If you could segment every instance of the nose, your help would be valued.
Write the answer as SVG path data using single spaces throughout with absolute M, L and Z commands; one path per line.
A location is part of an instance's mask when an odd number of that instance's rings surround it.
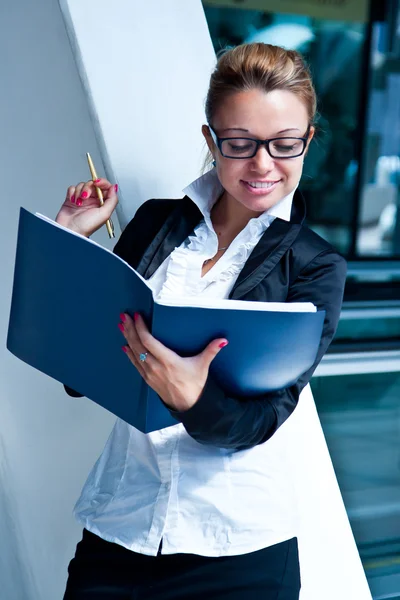
M 252 160 L 253 165 L 253 169 L 260 173 L 267 173 L 273 170 L 275 163 L 273 158 L 269 154 L 265 146 L 261 145 Z

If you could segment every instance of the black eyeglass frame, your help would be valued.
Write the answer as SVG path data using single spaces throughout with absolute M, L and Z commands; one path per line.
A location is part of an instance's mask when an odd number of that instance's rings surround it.
M 277 137 L 264 140 L 260 140 L 246 137 L 230 137 L 222 138 L 218 137 L 216 133 L 209 124 L 207 124 L 214 142 L 217 146 L 220 152 L 223 157 L 235 160 L 242 160 L 252 158 L 256 155 L 260 147 L 264 145 L 271 158 L 278 160 L 286 160 L 299 157 L 303 155 L 305 151 L 309 137 L 311 126 L 309 123 L 306 133 L 304 137 Z M 237 139 L 243 140 L 245 139 L 256 143 L 255 150 L 253 154 L 244 157 L 234 156 L 228 156 L 222 152 L 222 142 L 229 140 L 239 140 Z M 278 157 L 271 154 L 269 147 L 270 143 L 277 140 L 283 140 L 287 139 L 299 140 L 303 141 L 303 149 L 299 154 L 288 156 Z

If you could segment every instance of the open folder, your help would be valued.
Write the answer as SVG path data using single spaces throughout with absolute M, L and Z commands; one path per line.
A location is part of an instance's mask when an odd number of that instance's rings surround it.
M 254 396 L 289 386 L 314 363 L 321 337 L 325 311 L 317 311 L 312 303 L 274 303 L 221 299 L 177 298 L 162 302 L 154 300 L 152 291 L 143 277 L 119 257 L 91 240 L 73 232 L 42 216 L 33 214 L 21 207 L 7 348 L 20 359 L 99 404 L 144 433 L 178 424 L 157 395 L 144 381 L 121 348 L 126 342 L 118 328 L 119 314 L 139 312 L 144 318 L 152 334 L 165 345 L 183 356 L 196 355 L 214 338 L 226 337 L 230 342 L 216 357 L 210 366 L 212 375 L 226 392 L 239 397 Z

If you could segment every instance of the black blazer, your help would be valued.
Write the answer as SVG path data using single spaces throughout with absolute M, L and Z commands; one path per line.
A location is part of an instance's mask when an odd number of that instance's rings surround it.
M 295 384 L 288 388 L 251 398 L 227 396 L 210 374 L 200 399 L 194 406 L 185 412 L 170 411 L 172 415 L 183 424 L 189 435 L 199 442 L 235 450 L 242 450 L 267 441 L 295 409 L 302 389 L 308 382 L 334 336 L 339 319 L 346 275 L 346 262 L 332 246 L 305 225 L 305 205 L 300 193 L 296 191 L 293 202 L 290 222 L 276 218 L 252 251 L 237 279 L 228 298 L 257 301 L 292 302 L 309 301 L 326 311 L 323 333 L 316 361 L 310 370 L 303 374 Z M 178 200 L 150 200 L 141 205 L 116 244 L 114 251 L 148 280 L 168 255 L 188 237 L 203 217 L 199 209 L 188 197 Z

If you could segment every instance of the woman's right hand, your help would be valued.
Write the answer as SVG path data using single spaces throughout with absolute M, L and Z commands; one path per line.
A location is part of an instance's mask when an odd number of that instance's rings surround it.
M 105 224 L 118 204 L 117 191 L 119 186 L 111 184 L 107 179 L 96 179 L 96 184 L 91 180 L 77 184 L 68 188 L 66 198 L 57 215 L 56 222 L 65 227 L 83 235 L 88 237 Z M 101 207 L 95 188 L 95 185 L 101 189 L 103 194 L 104 203 Z

